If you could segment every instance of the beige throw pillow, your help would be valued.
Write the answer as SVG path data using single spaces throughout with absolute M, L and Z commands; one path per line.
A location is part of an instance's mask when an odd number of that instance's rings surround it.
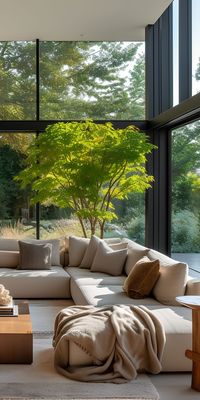
M 141 299 L 149 296 L 159 276 L 159 261 L 157 260 L 152 261 L 146 256 L 145 256 L 135 264 L 127 277 L 124 282 L 123 288 L 130 298 Z
M 127 249 L 115 250 L 114 250 L 104 242 L 103 241 L 99 243 L 91 268 L 91 272 L 102 272 L 115 276 L 121 275 L 123 268 L 127 255 Z
M 102 239 L 101 239 L 98 237 L 94 235 L 93 235 L 90 240 L 89 245 L 88 245 L 83 258 L 80 265 L 81 268 L 91 268 L 94 258 L 98 248 L 100 242 L 104 241 L 111 249 L 115 250 L 126 249 L 127 247 L 127 243 L 123 242 L 118 242 L 116 243 L 113 241 L 117 239 L 110 240 Z
M 69 236 L 69 265 L 72 266 L 78 266 L 80 265 L 83 258 L 86 250 L 88 246 L 90 240 L 89 238 L 85 238 L 74 236 Z
M 101 239 L 94 235 L 91 238 L 86 250 L 83 258 L 80 265 L 81 268 L 90 268 L 91 266 L 100 242 L 101 242 Z
M 48 243 L 44 244 L 36 244 L 19 241 L 19 248 L 20 250 L 19 261 L 20 259 L 18 268 L 21 269 L 28 269 L 35 270 L 46 269 L 50 269 L 51 265 L 52 244 Z

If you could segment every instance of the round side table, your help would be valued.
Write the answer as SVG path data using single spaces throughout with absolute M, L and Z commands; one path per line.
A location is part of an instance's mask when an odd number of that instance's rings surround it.
M 192 380 L 191 387 L 196 390 L 200 392 L 200 296 L 189 296 L 185 295 L 187 296 L 180 296 L 176 297 L 176 299 L 180 304 L 190 308 L 192 309 L 192 350 L 186 350 L 185 353 L 186 357 L 192 360 Z

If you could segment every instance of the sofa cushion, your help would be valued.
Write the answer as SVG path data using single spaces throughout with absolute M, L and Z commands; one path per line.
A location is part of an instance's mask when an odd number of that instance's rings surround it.
M 119 285 L 123 286 L 126 275 L 113 276 L 106 274 L 108 273 L 96 272 L 92 272 L 88 269 L 71 267 L 67 267 L 65 268 L 67 272 L 72 278 L 74 280 L 78 283 L 79 286 L 86 285 Z
M 128 244 L 128 253 L 125 265 L 125 273 L 128 275 L 133 267 L 139 259 L 140 259 L 148 253 L 149 249 L 143 246 L 142 246 L 135 242 L 129 239 L 124 239 Z
M 123 288 L 128 295 L 128 296 L 132 298 L 139 299 L 149 296 L 159 276 L 159 270 L 160 266 L 159 264 L 159 260 L 151 260 L 146 256 L 145 256 L 137 262 L 130 272 L 124 283 Z
M 62 267 L 58 266 L 52 266 L 50 270 L 24 270 L 4 268 L 0 268 L 0 282 L 9 290 L 11 295 L 15 298 L 34 299 L 50 299 L 71 298 L 70 287 L 70 277 L 67 273 Z
M 93 272 L 97 271 L 98 272 L 104 272 L 114 276 L 121 275 L 123 268 L 127 255 L 127 249 L 115 250 L 114 250 L 108 245 L 104 242 L 100 242 L 97 250 L 91 267 L 91 271 Z
M 75 267 L 80 265 L 83 258 L 88 245 L 90 240 L 89 238 L 85 238 L 74 236 L 69 236 L 69 265 Z
M 2 250 L 7 251 L 5 250 L 12 251 L 19 251 L 18 240 L 16 239 L 5 238 L 1 238 L 0 241 L 0 250 Z
M 94 235 L 91 238 L 86 250 L 83 258 L 80 265 L 80 268 L 91 268 L 93 261 L 99 245 L 99 243 L 103 241 L 107 243 L 111 249 L 116 250 L 124 249 L 127 248 L 127 243 L 125 242 L 114 242 L 117 240 L 114 238 L 109 239 L 101 239 L 98 237 Z
M 101 239 L 94 235 L 93 235 L 90 240 L 85 252 L 85 253 L 81 262 L 80 265 L 81 268 L 91 268 L 93 260 L 95 256 L 96 252 L 98 248 L 99 243 L 101 242 Z
M 155 300 L 156 299 L 150 297 L 138 300 L 139 299 L 133 299 L 129 298 L 123 290 L 121 285 L 83 285 L 79 286 L 78 282 L 71 278 L 70 285 L 72 297 L 76 305 L 77 304 L 88 305 L 101 306 L 113 304 L 124 304 L 147 305 L 155 305 L 160 306 L 160 303 Z
M 164 304 L 169 305 L 179 305 L 175 298 L 178 296 L 184 295 L 185 293 L 188 277 L 188 268 L 187 264 L 177 261 L 159 252 L 151 249 L 148 253 L 148 257 L 152 260 L 159 259 L 160 263 L 160 275 L 153 289 L 153 294 L 158 301 Z
M 12 251 L 4 250 L 0 250 L 0 267 L 16 268 L 18 266 L 19 262 L 19 251 Z
M 39 243 L 35 244 L 36 243 L 29 243 L 21 241 L 19 241 L 20 255 L 19 260 L 19 264 L 18 268 L 21 269 L 50 269 L 51 265 L 52 249 L 52 244 L 48 243 L 43 244 Z
M 27 243 L 40 244 L 45 244 L 50 243 L 52 246 L 52 252 L 51 261 L 51 265 L 56 266 L 60 265 L 60 239 L 48 239 L 44 240 L 32 239 L 26 239 L 23 241 Z

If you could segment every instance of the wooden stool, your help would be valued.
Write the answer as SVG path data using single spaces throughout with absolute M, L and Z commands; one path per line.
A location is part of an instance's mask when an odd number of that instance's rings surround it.
M 186 357 L 192 360 L 192 380 L 191 387 L 196 390 L 200 392 L 200 296 L 180 296 L 176 298 L 176 299 L 179 303 L 188 307 L 192 309 L 192 351 L 190 350 L 186 350 L 185 353 Z

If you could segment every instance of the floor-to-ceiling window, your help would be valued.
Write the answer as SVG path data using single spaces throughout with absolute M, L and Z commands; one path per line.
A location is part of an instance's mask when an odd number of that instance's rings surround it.
M 71 208 L 59 208 L 52 204 L 40 205 L 40 212 L 36 212 L 30 201 L 31 197 L 30 188 L 22 191 L 15 177 L 25 165 L 28 148 L 31 141 L 32 133 L 25 133 L 15 132 L 15 121 L 45 121 L 46 125 L 52 121 L 83 120 L 89 118 L 95 120 L 112 121 L 118 127 L 118 121 L 127 124 L 134 124 L 134 120 L 143 120 L 145 113 L 145 65 L 144 42 L 25 42 L 0 42 L 0 70 L 1 90 L 0 121 L 12 121 L 12 133 L 1 129 L 1 161 L 3 166 L 1 174 L 0 191 L 2 202 L 2 209 L 0 217 L 0 236 L 35 236 L 38 223 L 41 238 L 54 237 L 66 234 L 82 234 L 81 230 Z M 131 193 L 126 200 L 116 200 L 114 204 L 117 217 L 106 226 L 105 231 L 106 236 L 128 236 L 142 243 L 144 242 L 145 223 L 144 218 L 145 210 L 144 193 L 140 194 Z M 16 162 L 4 164 L 12 156 Z M 38 134 L 42 134 L 41 130 L 34 129 Z M 14 195 L 8 194 L 8 187 Z M 6 129 L 11 130 L 8 124 Z
M 195 270 L 200 272 L 200 186 L 200 121 L 193 122 L 195 123 L 188 124 L 172 131 L 172 225 L 171 223 L 172 252 L 177 260 L 178 259 L 188 261 L 188 264 Z

